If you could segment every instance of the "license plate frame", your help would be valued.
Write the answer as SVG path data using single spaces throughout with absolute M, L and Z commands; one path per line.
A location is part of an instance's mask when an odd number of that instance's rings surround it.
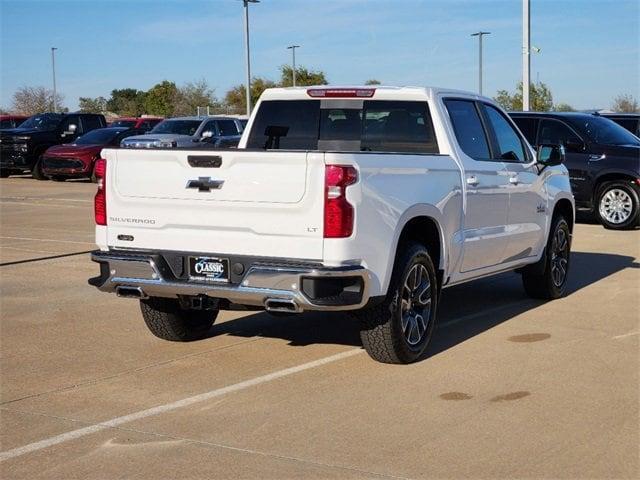
M 229 283 L 229 259 L 227 258 L 204 256 L 188 256 L 188 273 L 190 281 L 212 283 Z

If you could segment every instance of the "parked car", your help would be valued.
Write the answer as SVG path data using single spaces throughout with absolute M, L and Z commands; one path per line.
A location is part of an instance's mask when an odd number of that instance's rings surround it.
M 120 117 L 109 124 L 110 127 L 126 127 L 132 129 L 139 129 L 146 133 L 165 119 L 161 117 Z
M 598 114 L 615 122 L 635 135 L 640 137 L 640 114 L 636 114 L 628 113 L 630 114 L 620 113 L 602 113 Z
M 242 307 L 278 313 L 297 313 L 308 310 L 352 311 L 361 322 L 361 339 L 372 358 L 388 363 L 407 363 L 421 358 L 433 334 L 441 288 L 517 268 L 529 296 L 554 300 L 565 293 L 569 265 L 574 206 L 561 146 L 543 145 L 536 155 L 510 119 L 492 100 L 469 93 L 433 88 L 311 87 L 303 89 L 268 89 L 262 94 L 238 148 L 211 152 L 194 149 L 157 150 L 105 149 L 95 169 L 103 179 L 95 197 L 96 242 L 100 249 L 91 255 L 100 265 L 100 274 L 89 282 L 101 290 L 140 300 L 143 318 L 154 335 L 179 342 L 205 336 L 220 310 Z
M 585 113 L 565 113 L 513 112 L 511 116 L 532 145 L 537 146 L 550 143 L 558 143 L 564 145 L 566 152 L 566 165 L 569 171 L 577 208 L 583 212 L 597 217 L 604 227 L 612 229 L 623 229 L 632 228 L 638 225 L 640 214 L 640 139 L 616 123 L 602 116 Z
M 140 148 L 201 147 L 212 146 L 217 147 L 221 144 L 228 146 L 239 141 L 242 128 L 241 120 L 236 118 L 220 116 L 210 117 L 185 117 L 173 118 L 165 120 L 152 129 L 148 134 L 127 138 L 120 145 L 127 148 Z
M 43 113 L 28 118 L 17 128 L 0 131 L 0 176 L 4 178 L 12 174 L 19 174 L 30 170 L 34 178 L 41 180 L 47 179 L 42 170 L 42 155 L 50 146 L 74 142 L 79 136 L 98 128 L 107 127 L 104 115 L 77 113 Z
M 11 129 L 17 127 L 28 118 L 28 116 L 20 115 L 13 115 L 9 114 L 7 115 L 0 115 L 0 129 Z
M 64 180 L 68 178 L 91 178 L 95 181 L 94 172 L 95 161 L 100 157 L 101 150 L 106 147 L 118 147 L 123 139 L 133 135 L 140 135 L 144 130 L 124 127 L 108 127 L 90 131 L 90 132 L 77 138 L 74 143 L 54 146 L 46 150 L 42 158 L 44 175 L 55 180 Z

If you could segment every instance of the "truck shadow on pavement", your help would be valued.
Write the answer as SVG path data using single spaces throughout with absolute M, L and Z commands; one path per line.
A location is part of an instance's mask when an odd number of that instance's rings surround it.
M 439 308 L 438 327 L 425 358 L 435 355 L 488 330 L 523 313 L 534 309 L 546 302 L 529 298 L 524 292 L 519 274 L 511 272 L 445 289 Z M 305 346 L 315 344 L 332 344 L 354 346 L 361 346 L 358 330 L 358 322 L 348 314 L 315 312 L 282 316 L 274 316 L 265 312 L 255 314 L 217 324 L 211 329 L 210 336 L 227 335 L 242 337 L 262 337 L 286 340 L 292 346 Z M 616 254 L 573 252 L 571 258 L 570 274 L 567 297 L 627 268 L 640 268 L 635 258 Z

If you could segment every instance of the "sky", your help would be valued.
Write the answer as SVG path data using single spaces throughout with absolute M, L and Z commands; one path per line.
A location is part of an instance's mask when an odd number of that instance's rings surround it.
M 0 0 L 0 106 L 10 108 L 13 93 L 21 86 L 52 86 L 50 47 L 56 47 L 57 90 L 65 96 L 65 106 L 76 110 L 79 97 L 109 96 L 111 89 L 130 87 L 145 90 L 165 79 L 181 84 L 205 78 L 220 99 L 229 88 L 245 81 L 242 1 L 231 0 Z M 252 75 L 278 79 L 278 67 L 291 61 L 290 43 L 302 46 L 296 52 L 297 65 L 324 71 L 331 84 L 360 84 L 373 77 L 386 85 L 438 86 L 478 91 L 478 42 L 470 34 L 478 30 L 491 31 L 484 41 L 484 95 L 493 96 L 500 89 L 514 90 L 522 75 L 522 0 L 263 0 L 250 6 Z M 614 97 L 625 92 L 640 99 L 640 0 L 531 0 L 531 43 L 542 51 L 532 54 L 531 80 L 540 80 L 550 86 L 556 103 L 565 102 L 578 109 L 610 107 Z

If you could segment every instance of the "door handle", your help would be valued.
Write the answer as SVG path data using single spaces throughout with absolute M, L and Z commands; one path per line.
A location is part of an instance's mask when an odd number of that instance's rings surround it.
M 517 174 L 510 176 L 509 181 L 509 183 L 513 185 L 517 185 L 519 182 L 519 178 Z
M 588 160 L 590 162 L 599 161 L 605 159 L 607 155 L 603 154 L 599 155 L 595 154 L 590 154 Z
M 474 186 L 478 185 L 479 183 L 479 182 L 478 178 L 474 175 L 467 177 L 466 180 L 467 185 Z

